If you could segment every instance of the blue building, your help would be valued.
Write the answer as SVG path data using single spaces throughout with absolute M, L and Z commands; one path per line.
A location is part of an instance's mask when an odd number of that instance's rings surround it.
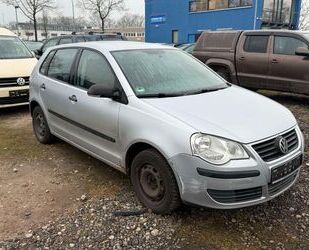
M 230 29 L 245 30 L 273 28 L 280 29 L 298 29 L 301 6 L 301 0 L 145 0 L 146 36 L 145 38 L 147 42 L 174 43 L 187 43 L 195 42 L 203 30 L 221 30 Z

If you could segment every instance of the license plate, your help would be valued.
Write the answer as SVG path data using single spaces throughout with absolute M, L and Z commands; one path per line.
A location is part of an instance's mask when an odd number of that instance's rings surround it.
M 13 98 L 16 97 L 28 97 L 29 95 L 29 90 L 27 89 L 23 90 L 19 90 L 9 91 L 9 96 Z
M 271 176 L 271 181 L 272 183 L 277 181 L 278 180 L 279 180 L 291 173 L 298 169 L 301 166 L 303 157 L 302 155 L 298 157 L 297 157 L 281 166 L 277 167 L 274 169 L 272 169 Z

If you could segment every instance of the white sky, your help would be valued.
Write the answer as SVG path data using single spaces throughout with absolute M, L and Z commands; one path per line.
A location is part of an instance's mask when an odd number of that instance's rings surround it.
M 10 22 L 14 22 L 15 20 L 15 11 L 13 7 L 4 5 L 0 3 L 0 25 L 3 24 L 7 24 Z M 129 12 L 137 14 L 144 14 L 144 0 L 125 0 L 126 4 L 126 6 Z M 72 9 L 71 0 L 57 0 L 58 12 L 65 16 L 72 16 Z M 27 20 L 20 11 L 17 17 L 19 17 L 19 21 L 23 21 Z M 82 14 L 80 10 L 76 7 L 76 16 L 81 16 Z M 121 16 L 121 13 L 115 13 L 117 14 L 113 14 L 114 18 Z M 74 0 L 75 3 L 78 0 Z

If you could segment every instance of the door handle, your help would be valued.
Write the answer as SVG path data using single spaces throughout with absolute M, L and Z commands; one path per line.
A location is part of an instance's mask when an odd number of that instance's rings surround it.
M 77 100 L 77 97 L 74 95 L 73 95 L 69 97 L 69 99 L 71 102 L 75 102 L 76 104 Z
M 43 84 L 41 84 L 40 89 L 42 90 L 46 90 L 46 86 L 43 82 Z
M 273 59 L 272 62 L 274 64 L 276 64 L 280 62 L 276 59 Z
M 245 59 L 245 57 L 243 56 L 239 58 L 240 61 L 244 61 Z

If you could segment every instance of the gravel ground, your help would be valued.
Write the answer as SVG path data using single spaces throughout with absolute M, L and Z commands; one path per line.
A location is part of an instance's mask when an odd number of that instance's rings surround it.
M 60 182 L 64 185 L 75 186 L 75 191 L 67 204 L 62 207 L 66 212 L 60 212 L 53 216 L 48 213 L 39 223 L 35 223 L 30 227 L 24 224 L 16 229 L 17 233 L 0 238 L 0 249 L 36 248 L 43 249 L 86 249 L 175 249 L 179 248 L 186 249 L 309 249 L 309 156 L 309 97 L 294 96 L 269 92 L 262 92 L 266 95 L 288 107 L 295 115 L 305 136 L 306 142 L 305 164 L 302 169 L 299 181 L 294 187 L 279 197 L 267 203 L 257 206 L 241 209 L 224 211 L 211 209 L 184 206 L 172 215 L 166 216 L 158 216 L 144 210 L 136 199 L 128 179 L 115 171 L 93 159 L 63 143 L 56 144 L 48 149 L 57 160 L 57 169 Z M 6 200 L 0 199 L 0 211 L 7 206 Z M 11 113 L 2 115 L 0 119 L 11 119 Z M 25 112 L 19 111 L 18 116 L 25 116 Z M 66 171 L 66 178 L 62 178 L 62 171 Z M 4 179 L 0 177 L 0 186 L 4 184 Z M 9 204 L 9 209 L 14 210 L 14 204 Z M 0 161 L 6 159 L 0 152 Z M 26 192 L 21 201 L 28 199 Z M 35 158 L 29 164 L 39 161 Z M 30 155 L 26 155 L 22 158 L 28 159 Z M 5 145 L 1 144 L 1 133 L 0 136 L 0 147 Z M 35 208 L 29 205 L 30 211 Z M 11 223 L 9 219 L 3 222 Z M 12 172 L 12 165 L 8 171 Z M 89 179 L 92 183 L 89 188 Z

